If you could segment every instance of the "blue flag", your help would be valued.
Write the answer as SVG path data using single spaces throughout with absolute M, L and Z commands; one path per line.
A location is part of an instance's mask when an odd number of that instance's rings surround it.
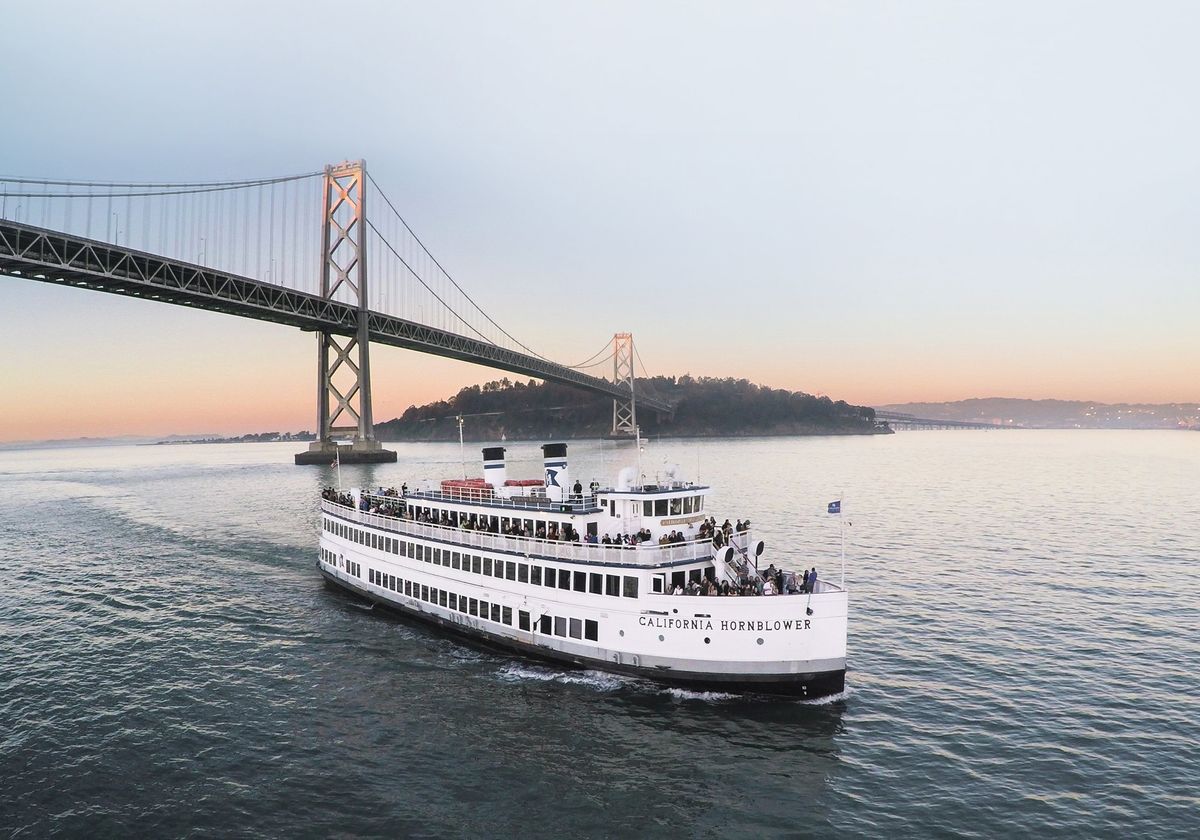
M 828 503 L 828 514 L 840 514 L 841 510 L 841 500 L 836 501 Z

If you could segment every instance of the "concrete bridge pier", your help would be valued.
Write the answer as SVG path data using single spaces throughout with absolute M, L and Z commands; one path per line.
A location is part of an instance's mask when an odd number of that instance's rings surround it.
M 328 466 L 338 463 L 346 465 L 357 464 L 393 463 L 397 461 L 397 452 L 385 449 L 379 441 L 369 440 L 355 440 L 347 445 L 340 445 L 335 441 L 315 441 L 310 444 L 309 450 L 295 454 L 295 464 L 300 465 L 319 465 Z

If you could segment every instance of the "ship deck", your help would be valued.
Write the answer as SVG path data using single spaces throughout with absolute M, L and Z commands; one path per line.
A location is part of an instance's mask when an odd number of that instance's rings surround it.
M 566 561 L 580 564 L 626 568 L 665 568 L 699 562 L 710 564 L 715 562 L 713 541 L 707 538 L 662 545 L 653 542 L 611 545 L 500 534 L 457 526 L 419 522 L 409 518 L 365 511 L 328 499 L 321 499 L 322 512 L 347 521 L 406 537 L 501 553 L 529 559 Z M 729 542 L 740 555 L 735 561 L 750 576 L 757 577 L 763 570 L 754 569 L 748 556 L 748 548 L 755 543 L 749 530 L 732 535 Z M 843 587 L 821 578 L 812 592 L 795 590 L 774 593 L 779 596 L 815 594 L 843 591 Z M 780 572 L 798 585 L 799 574 L 780 568 Z M 685 591 L 678 596 L 662 593 L 666 597 L 678 597 L 698 594 Z M 421 498 L 410 494 L 409 499 Z

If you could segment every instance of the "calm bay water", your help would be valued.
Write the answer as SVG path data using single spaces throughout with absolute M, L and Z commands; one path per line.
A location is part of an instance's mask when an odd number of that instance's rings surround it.
M 830 703 L 810 704 L 688 693 L 595 673 L 568 672 L 476 650 L 363 606 L 324 586 L 316 570 L 317 488 L 335 480 L 333 469 L 292 467 L 292 444 L 0 451 L 0 836 L 321 835 L 454 836 L 994 836 L 1195 837 L 1200 830 L 1200 433 L 983 431 L 909 432 L 871 439 L 799 438 L 653 443 L 642 457 L 647 473 L 673 462 L 717 488 L 712 511 L 754 520 L 775 563 L 817 566 L 826 577 L 839 575 L 837 519 L 823 514 L 826 501 L 844 496 L 851 605 L 849 691 Z M 458 445 L 399 445 L 400 464 L 342 469 L 344 483 L 394 484 L 461 473 Z M 609 476 L 634 457 L 629 446 L 577 442 L 569 448 L 573 477 Z M 509 476 L 541 475 L 535 443 L 511 443 Z M 478 447 L 468 447 L 469 470 L 478 475 Z

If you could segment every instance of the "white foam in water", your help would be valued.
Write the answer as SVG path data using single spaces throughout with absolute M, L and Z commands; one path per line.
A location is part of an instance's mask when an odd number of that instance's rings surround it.
M 744 699 L 742 694 L 712 691 L 698 691 L 679 688 L 665 688 L 661 692 L 680 700 L 692 700 L 704 702 L 719 702 L 730 700 Z
M 502 679 L 513 682 L 524 681 L 557 682 L 570 685 L 581 685 L 604 691 L 614 691 L 628 684 L 625 679 L 617 675 L 596 671 L 561 671 L 543 667 L 523 665 L 509 665 L 502 669 L 499 674 Z
M 485 660 L 488 657 L 483 653 L 456 645 L 454 648 L 450 648 L 448 652 L 449 657 L 457 662 L 472 663 L 477 663 Z
M 851 686 L 846 686 L 842 692 L 815 699 L 807 700 L 801 700 L 800 702 L 805 705 L 818 706 L 826 705 L 845 700 L 851 695 L 852 691 Z
M 705 702 L 720 702 L 732 700 L 755 700 L 771 702 L 797 702 L 804 705 L 821 706 L 844 700 L 850 695 L 851 691 L 848 687 L 840 693 L 815 699 L 773 698 L 766 695 L 745 694 L 713 691 L 700 691 L 677 688 L 663 688 L 662 692 L 680 700 L 691 700 Z

